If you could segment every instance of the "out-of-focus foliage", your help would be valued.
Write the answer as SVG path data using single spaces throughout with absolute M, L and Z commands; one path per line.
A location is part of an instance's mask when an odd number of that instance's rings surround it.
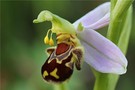
M 37 1 L 33 0 L 27 1 L 15 1 L 7 0 L 1 2 L 0 24 L 1 30 L 1 79 L 0 77 L 1 82 L 1 86 L 2 90 L 52 90 L 54 85 L 46 83 L 42 78 L 41 73 L 41 67 L 47 58 L 47 56 L 45 52 L 45 48 L 49 47 L 43 43 L 43 39 L 46 34 L 46 32 L 51 26 L 51 24 L 47 22 L 39 24 L 33 24 L 32 21 L 36 18 L 40 11 L 44 10 L 48 10 L 68 20 L 73 23 L 74 21 L 78 19 L 85 14 L 107 0 L 96 0 L 92 1 L 80 0 L 76 1 L 68 0 L 63 1 L 61 0 L 58 1 L 54 0 Z M 118 83 L 117 90 L 134 90 L 135 88 L 134 84 L 135 80 L 135 71 L 134 73 L 135 65 L 135 56 L 134 52 L 135 48 L 135 13 L 133 13 L 133 26 L 130 39 L 129 46 L 127 54 L 127 58 L 129 62 L 128 68 L 128 72 L 124 75 L 122 75 Z M 73 75 L 69 80 L 66 85 L 69 90 L 92 90 L 94 82 L 94 78 L 89 67 L 85 62 L 81 71 L 76 71 L 75 69 Z M 99 31 L 105 35 L 106 29 L 105 31 L 106 27 Z M 133 6 L 133 10 L 135 11 L 135 3 Z

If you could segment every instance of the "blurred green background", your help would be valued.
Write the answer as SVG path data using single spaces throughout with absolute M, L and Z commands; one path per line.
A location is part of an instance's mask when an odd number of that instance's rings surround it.
M 21 1 L 17 0 L 14 1 L 10 0 L 2 0 L 0 4 L 1 8 L 0 18 L 1 38 L 1 59 L 0 86 L 2 90 L 51 90 L 53 89 L 53 85 L 47 83 L 42 79 L 41 72 L 41 67 L 47 58 L 45 51 L 45 50 L 48 46 L 43 43 L 43 39 L 46 34 L 46 32 L 50 27 L 51 29 L 51 24 L 48 22 L 43 23 L 39 24 L 33 24 L 32 22 L 42 10 L 48 10 L 68 20 L 73 23 L 74 21 L 78 19 L 82 16 L 102 3 L 106 2 L 108 0 L 87 0 L 89 1 L 83 0 L 56 0 L 38 0 L 27 0 Z M 133 26 L 130 39 L 127 55 L 126 56 L 129 62 L 128 66 L 128 70 L 127 73 L 121 76 L 117 86 L 116 90 L 135 90 L 135 51 L 135 17 L 133 17 Z M 69 89 L 70 90 L 92 90 L 94 83 L 94 77 L 91 72 L 88 65 L 84 62 L 83 67 L 81 71 L 74 70 L 74 72 L 72 76 L 66 85 Z M 106 27 L 101 31 L 99 32 L 105 35 L 107 27 Z M 135 12 L 135 3 L 133 7 L 134 9 Z M 132 15 L 135 16 L 135 13 Z

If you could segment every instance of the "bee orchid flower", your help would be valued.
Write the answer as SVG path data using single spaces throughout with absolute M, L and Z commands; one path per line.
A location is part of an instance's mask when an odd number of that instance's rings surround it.
M 48 49 L 47 50 L 47 51 L 50 55 L 43 66 L 42 65 L 42 70 L 41 70 L 43 78 L 47 81 L 56 82 L 62 82 L 68 79 L 71 75 L 72 74 L 74 65 L 76 66 L 77 70 L 80 70 L 81 68 L 82 59 L 84 58 L 84 61 L 90 65 L 93 68 L 99 72 L 105 73 L 124 74 L 126 71 L 127 64 L 127 60 L 120 49 L 112 42 L 97 32 L 94 30 L 96 30 L 109 24 L 110 16 L 110 3 L 108 2 L 99 6 L 82 17 L 74 23 L 72 24 L 66 20 L 54 14 L 49 11 L 45 10 L 40 13 L 37 18 L 32 22 L 37 23 L 38 23 L 46 21 L 51 21 L 52 25 L 52 28 L 48 30 L 47 34 L 44 40 L 45 43 L 50 45 L 54 45 L 54 43 L 52 37 L 53 33 L 57 34 L 56 35 L 56 39 L 57 43 L 56 47 L 52 47 Z

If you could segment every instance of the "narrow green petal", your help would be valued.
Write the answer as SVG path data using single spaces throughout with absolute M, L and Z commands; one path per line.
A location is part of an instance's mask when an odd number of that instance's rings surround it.
M 59 33 L 65 33 L 76 34 L 74 27 L 71 23 L 64 19 L 54 14 L 47 10 L 43 10 L 45 11 L 41 11 L 37 18 L 38 19 L 33 20 L 33 23 L 40 23 L 46 21 L 51 21 L 52 23 L 52 27 L 51 31 L 54 33 L 58 34 Z

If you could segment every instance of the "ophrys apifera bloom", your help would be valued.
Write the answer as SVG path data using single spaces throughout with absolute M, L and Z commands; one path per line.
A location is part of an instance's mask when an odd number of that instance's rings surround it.
M 100 72 L 105 73 L 123 74 L 126 72 L 127 62 L 126 58 L 125 57 L 119 48 L 109 40 L 97 32 L 95 30 L 109 24 L 110 16 L 110 3 L 104 3 L 78 20 L 74 23 L 72 24 L 68 21 L 54 14 L 49 11 L 45 10 L 40 13 L 37 18 L 32 22 L 37 23 L 38 23 L 46 21 L 51 21 L 52 25 L 52 28 L 48 30 L 47 34 L 44 39 L 45 44 L 54 45 L 54 40 L 52 39 L 52 35 L 56 33 L 56 40 L 57 44 L 55 47 L 51 47 L 47 49 L 49 56 L 42 67 L 42 68 L 41 72 L 44 79 L 49 82 L 62 82 L 70 78 L 71 74 L 72 76 L 74 66 L 76 66 L 77 70 L 81 70 L 81 64 L 83 59 L 92 67 L 96 70 Z

